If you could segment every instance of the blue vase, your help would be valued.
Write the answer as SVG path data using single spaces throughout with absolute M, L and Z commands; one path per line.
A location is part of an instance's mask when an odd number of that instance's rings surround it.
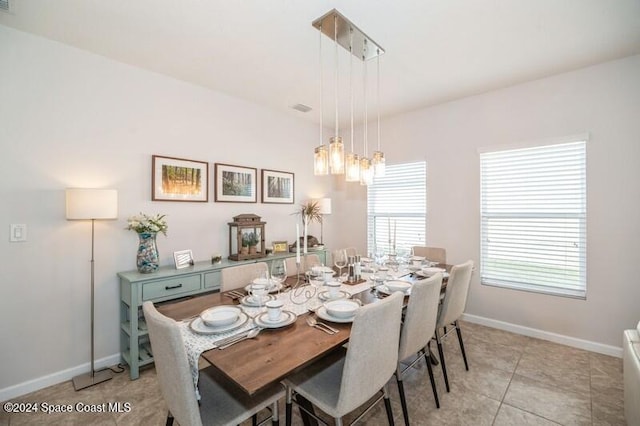
M 139 239 L 139 243 L 137 255 L 137 268 L 140 273 L 151 273 L 156 271 L 159 267 L 159 256 L 156 241 L 157 233 L 150 232 L 148 233 L 138 233 Z

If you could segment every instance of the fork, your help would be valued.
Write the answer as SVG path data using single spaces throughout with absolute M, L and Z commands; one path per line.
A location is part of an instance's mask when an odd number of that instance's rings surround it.
M 225 293 L 225 296 L 229 297 L 234 300 L 243 298 L 246 295 L 240 291 L 232 290 Z

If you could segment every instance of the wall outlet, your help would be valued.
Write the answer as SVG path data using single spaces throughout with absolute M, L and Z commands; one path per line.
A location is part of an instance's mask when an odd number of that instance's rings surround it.
M 27 241 L 27 224 L 10 224 L 10 242 L 22 242 Z

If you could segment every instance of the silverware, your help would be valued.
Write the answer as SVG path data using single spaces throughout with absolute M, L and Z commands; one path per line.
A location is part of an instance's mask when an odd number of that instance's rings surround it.
M 244 337 L 252 330 L 248 330 L 222 339 L 217 342 L 216 343 L 217 346 L 221 346 L 226 344 Z
M 242 341 L 255 338 L 262 330 L 261 328 L 256 328 L 252 329 L 244 336 L 235 340 L 220 346 L 218 346 L 218 349 L 222 350 Z
M 246 295 L 240 291 L 232 290 L 225 293 L 225 296 L 230 298 L 234 300 L 243 298 Z
M 318 322 L 314 317 L 308 316 L 306 319 L 307 324 L 312 327 L 316 328 L 328 334 L 332 335 L 337 333 L 339 331 L 334 329 L 327 326 L 326 324 Z

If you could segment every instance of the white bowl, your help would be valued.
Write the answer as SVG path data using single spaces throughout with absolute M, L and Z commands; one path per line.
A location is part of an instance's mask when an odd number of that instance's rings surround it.
M 411 284 L 405 281 L 397 280 L 390 280 L 385 283 L 386 287 L 392 292 L 396 292 L 398 291 L 404 293 L 406 293 L 407 290 L 411 288 Z
M 425 276 L 430 277 L 433 275 L 434 275 L 439 272 L 445 272 L 445 269 L 437 267 L 423 267 L 421 270 L 421 271 Z
M 214 327 L 219 327 L 229 325 L 236 321 L 242 310 L 234 306 L 217 306 L 206 310 L 201 313 L 200 317 L 207 326 Z
M 344 299 L 332 301 L 324 303 L 324 306 L 328 314 L 334 317 L 339 318 L 348 318 L 354 316 L 356 312 L 359 308 L 360 304 L 352 300 Z

